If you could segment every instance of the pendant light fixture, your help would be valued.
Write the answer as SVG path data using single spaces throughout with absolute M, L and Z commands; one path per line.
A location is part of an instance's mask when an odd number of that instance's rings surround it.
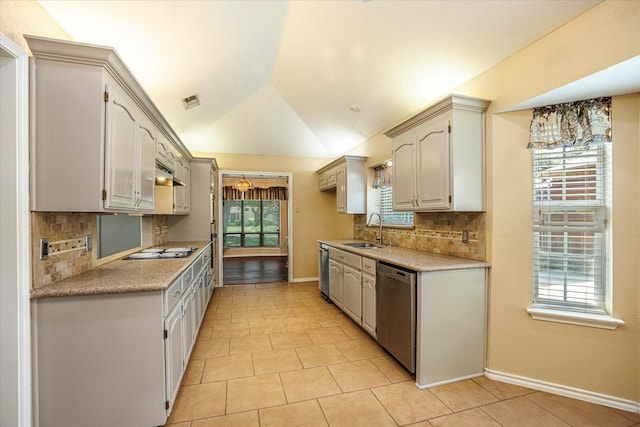
M 244 193 L 250 189 L 252 188 L 252 186 L 251 182 L 246 179 L 243 175 L 242 178 L 238 180 L 235 184 L 235 188 L 242 193 L 242 199 L 244 199 Z

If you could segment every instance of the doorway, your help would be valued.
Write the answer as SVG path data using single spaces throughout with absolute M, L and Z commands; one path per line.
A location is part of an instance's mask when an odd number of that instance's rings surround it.
M 222 255 L 219 259 L 219 275 L 224 285 L 286 282 L 292 280 L 292 263 L 291 232 L 292 228 L 291 201 L 292 178 L 290 173 L 243 171 L 220 171 L 218 194 L 219 203 L 217 228 L 219 251 Z

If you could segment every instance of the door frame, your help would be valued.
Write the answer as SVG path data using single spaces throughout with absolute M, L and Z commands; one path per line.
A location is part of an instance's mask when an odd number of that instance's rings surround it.
M 0 210 L 0 225 L 2 261 L 2 274 L 0 278 L 0 349 L 3 355 L 1 365 L 2 375 L 11 377 L 0 384 L 0 391 L 3 398 L 0 407 L 4 420 L 22 425 L 32 425 L 30 288 L 31 278 L 29 186 L 29 58 L 27 53 L 6 36 L 0 32 L 0 55 L 2 63 L 0 78 L 3 88 L 0 98 L 0 109 L 5 117 L 15 107 L 15 116 L 2 121 L 0 152 L 0 160 L 4 178 L 0 182 L 0 193 L 2 197 L 2 206 Z
M 223 227 L 223 197 L 222 199 L 223 176 L 228 175 L 262 176 L 267 177 L 287 177 L 287 183 L 288 194 L 287 207 L 287 259 L 288 267 L 287 271 L 289 284 L 293 282 L 293 174 L 290 172 L 273 172 L 251 171 L 218 170 L 217 191 L 219 203 L 217 207 L 218 211 L 217 215 L 216 232 L 218 236 L 216 240 L 218 245 L 218 264 L 217 273 L 219 278 L 218 283 L 219 287 L 223 285 L 223 253 L 224 248 Z

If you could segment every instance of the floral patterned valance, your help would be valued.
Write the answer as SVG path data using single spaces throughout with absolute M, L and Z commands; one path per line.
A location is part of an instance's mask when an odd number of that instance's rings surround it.
M 563 146 L 587 146 L 611 141 L 611 122 L 610 118 L 611 104 L 611 97 L 600 98 L 542 107 L 533 109 L 533 116 L 530 127 L 530 140 L 527 148 L 541 149 L 551 149 Z

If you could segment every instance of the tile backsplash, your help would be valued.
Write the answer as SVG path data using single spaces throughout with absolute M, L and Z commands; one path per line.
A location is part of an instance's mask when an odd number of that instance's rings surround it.
M 445 212 L 439 213 L 426 212 L 422 213 L 414 213 L 414 228 L 403 228 L 383 227 L 383 240 L 386 245 L 391 239 L 392 245 L 435 253 L 482 261 L 486 261 L 485 212 Z M 367 215 L 354 215 L 354 238 L 370 241 L 374 241 L 378 232 L 378 227 L 366 227 Z M 468 243 L 462 242 L 463 229 L 468 232 Z
M 164 244 L 169 242 L 168 234 L 169 227 L 168 226 L 168 215 L 152 215 L 153 239 L 153 246 Z
M 97 224 L 96 215 L 92 213 L 45 212 L 31 212 L 32 288 L 38 288 L 89 270 L 97 264 L 97 257 L 95 247 L 97 240 Z M 83 239 L 86 235 L 90 235 L 94 244 L 94 249 L 88 252 L 83 249 L 73 249 L 73 245 L 57 253 L 51 253 L 47 259 L 40 260 L 39 247 L 41 238 L 46 238 L 50 243 L 57 242 L 64 246 L 66 242 L 76 239 Z
M 34 289 L 59 281 L 90 270 L 98 265 L 97 252 L 98 243 L 97 218 L 95 213 L 47 212 L 31 212 L 32 285 Z M 143 245 L 161 245 L 168 242 L 168 215 L 153 215 L 150 220 L 143 222 Z M 56 252 L 51 251 L 47 259 L 40 260 L 39 249 L 41 238 L 46 238 L 51 246 L 56 248 Z M 77 246 L 76 241 L 84 239 L 86 235 L 90 235 L 93 243 L 93 250 L 87 251 Z M 152 224 L 150 228 L 145 227 L 145 223 Z

